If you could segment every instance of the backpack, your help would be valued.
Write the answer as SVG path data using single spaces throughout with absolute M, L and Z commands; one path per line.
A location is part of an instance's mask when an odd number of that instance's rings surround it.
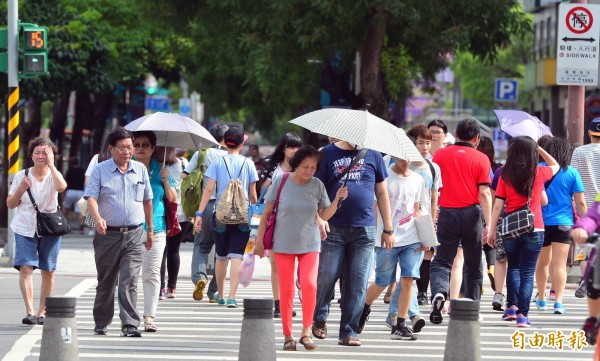
M 223 224 L 248 224 L 248 205 L 242 183 L 239 178 L 246 163 L 246 158 L 236 179 L 232 179 L 225 159 L 223 159 L 230 180 L 219 200 L 216 209 L 216 219 Z
M 202 149 L 198 157 L 197 166 L 181 183 L 181 202 L 183 211 L 186 217 L 195 217 L 195 212 L 198 210 L 201 199 L 203 187 L 202 187 L 203 175 L 206 169 L 204 162 L 208 149 Z

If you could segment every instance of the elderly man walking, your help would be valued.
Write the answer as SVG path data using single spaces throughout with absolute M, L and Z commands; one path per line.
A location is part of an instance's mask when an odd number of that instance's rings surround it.
M 430 274 L 431 280 L 432 310 L 430 316 L 431 323 L 440 324 L 443 320 L 441 311 L 449 293 L 449 276 L 459 243 L 463 247 L 466 275 L 464 281 L 466 297 L 478 301 L 481 297 L 483 275 L 481 267 L 482 241 L 485 242 L 490 231 L 491 211 L 491 201 L 490 182 L 491 164 L 486 155 L 476 150 L 480 135 L 480 129 L 476 119 L 464 119 L 457 124 L 456 133 L 457 142 L 453 145 L 438 150 L 433 157 L 433 162 L 439 165 L 444 181 L 439 200 L 440 209 L 437 232 L 439 243 L 436 256 L 431 264 Z M 482 225 L 482 215 L 486 225 Z
M 108 331 L 107 326 L 111 324 L 114 314 L 114 293 L 118 278 L 118 301 L 120 309 L 121 329 L 123 336 L 134 337 L 141 337 L 138 327 L 141 321 L 137 308 L 137 284 L 142 262 L 144 247 L 149 250 L 153 244 L 152 194 L 148 172 L 143 164 L 131 159 L 133 152 L 132 133 L 120 126 L 109 134 L 107 140 L 112 158 L 100 163 L 94 168 L 84 194 L 88 202 L 88 210 L 94 219 L 96 232 L 93 242 L 98 282 L 93 310 L 93 315 L 95 324 L 94 333 L 98 335 L 105 335 Z M 147 232 L 141 227 L 145 220 Z

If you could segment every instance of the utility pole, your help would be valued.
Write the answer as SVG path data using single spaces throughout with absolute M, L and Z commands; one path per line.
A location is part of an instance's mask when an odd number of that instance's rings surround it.
M 20 136 L 19 138 L 20 128 L 20 116 L 18 107 L 19 97 L 18 58 L 18 0 L 8 0 L 7 38 L 8 70 L 8 131 L 8 182 L 7 187 L 10 187 L 14 179 L 15 175 L 20 170 L 19 158 Z M 14 259 L 15 253 L 15 241 L 14 234 L 10 228 L 10 224 L 14 216 L 15 210 L 10 208 L 8 211 L 7 243 L 4 249 L 4 256 L 11 259 L 11 264 Z
M 584 124 L 584 120 L 585 86 L 581 85 L 569 85 L 567 95 L 568 93 L 567 128 L 568 140 L 572 147 L 577 147 L 583 144 Z M 569 2 L 574 3 L 587 4 L 588 0 L 572 0 Z

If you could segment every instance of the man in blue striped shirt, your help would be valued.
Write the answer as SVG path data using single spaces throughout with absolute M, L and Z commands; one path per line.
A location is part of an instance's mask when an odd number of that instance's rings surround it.
M 112 321 L 114 314 L 114 293 L 118 277 L 118 300 L 120 308 L 121 330 L 124 336 L 141 337 L 138 327 L 141 321 L 136 305 L 137 301 L 137 281 L 141 266 L 144 247 L 149 250 L 153 245 L 152 195 L 148 173 L 144 165 L 131 159 L 133 151 L 132 133 L 119 126 L 109 134 L 107 140 L 112 158 L 100 163 L 94 168 L 83 197 L 88 200 L 88 210 L 95 222 L 96 234 L 93 241 L 98 283 L 93 311 L 95 325 L 94 334 L 104 335 L 108 332 L 107 327 Z M 145 222 L 147 226 L 147 233 L 141 226 Z

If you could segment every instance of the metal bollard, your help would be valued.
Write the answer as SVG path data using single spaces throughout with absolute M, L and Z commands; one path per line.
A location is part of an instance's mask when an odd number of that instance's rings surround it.
M 74 361 L 79 360 L 78 353 L 77 325 L 75 317 L 76 297 L 46 297 L 46 317 L 44 322 L 41 346 L 40 351 L 40 361 L 50 361 L 63 360 Z
M 257 361 L 255 360 L 267 361 L 276 360 L 276 353 L 273 318 L 273 308 L 274 304 L 272 298 L 251 298 L 243 300 L 244 309 L 238 358 L 239 361 Z
M 444 361 L 481 361 L 481 355 L 479 312 L 480 305 L 480 301 L 463 298 L 450 300 L 450 319 L 447 331 L 446 342 L 444 356 Z

